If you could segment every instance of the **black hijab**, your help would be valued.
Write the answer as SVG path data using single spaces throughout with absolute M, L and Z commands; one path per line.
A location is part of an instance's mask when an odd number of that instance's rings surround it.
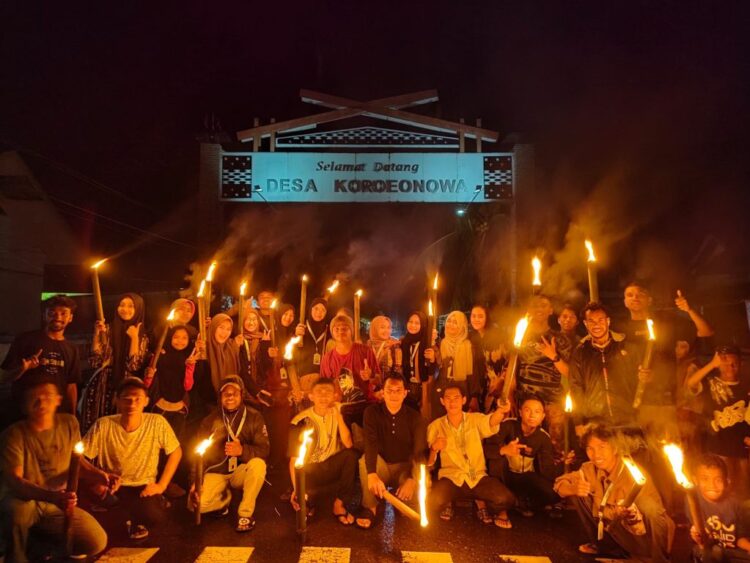
M 311 303 L 308 314 L 307 322 L 315 337 L 318 337 L 327 330 L 328 323 L 327 320 L 327 315 L 320 321 L 315 321 L 312 317 L 311 311 L 314 306 L 319 304 L 323 305 L 328 312 L 328 304 L 326 299 L 318 297 L 314 299 Z
M 407 323 L 410 318 L 415 315 L 419 318 L 420 324 L 420 331 L 416 334 L 412 334 L 407 331 L 401 341 L 402 359 L 402 365 L 404 378 L 407 382 L 411 380 L 412 372 L 410 358 L 410 349 L 413 344 L 420 343 L 416 360 L 417 365 L 421 367 L 420 372 L 420 379 L 424 381 L 427 377 L 427 373 L 421 373 L 425 365 L 424 351 L 430 346 L 431 341 L 430 328 L 427 317 L 422 311 L 414 310 L 407 317 Z
M 127 368 L 127 363 L 131 341 L 127 333 L 129 327 L 141 323 L 138 336 L 139 342 L 144 332 L 143 322 L 145 315 L 145 308 L 143 299 L 140 295 L 133 293 L 127 293 L 120 296 L 117 302 L 111 328 L 111 332 L 110 345 L 112 349 L 112 370 L 113 384 L 115 389 L 126 374 Z M 117 312 L 119 305 L 125 297 L 131 299 L 135 309 L 133 317 L 128 321 L 123 320 Z
M 192 351 L 189 329 L 184 325 L 178 325 L 169 329 L 164 346 L 164 354 L 161 355 L 157 366 L 156 383 L 158 386 L 158 395 L 171 402 L 176 402 L 181 400 L 185 393 L 184 386 L 185 364 Z M 188 336 L 188 344 L 186 348 L 182 350 L 175 349 L 172 344 L 172 336 L 179 330 L 185 331 Z

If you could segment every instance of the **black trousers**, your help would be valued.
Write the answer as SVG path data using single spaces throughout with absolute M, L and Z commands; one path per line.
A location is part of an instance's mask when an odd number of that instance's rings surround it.
M 438 511 L 457 498 L 470 498 L 476 500 L 484 500 L 493 512 L 506 510 L 514 505 L 515 501 L 513 494 L 504 484 L 494 477 L 485 476 L 471 489 L 466 482 L 460 487 L 456 485 L 450 479 L 441 478 L 434 482 L 428 496 L 428 500 L 433 510 Z
M 111 510 L 124 520 L 130 520 L 133 526 L 141 524 L 149 528 L 156 526 L 164 521 L 167 516 L 167 502 L 162 495 L 157 495 L 146 497 L 140 497 L 140 493 L 144 488 L 144 486 L 129 487 L 123 486 L 117 491 L 115 495 L 118 499 L 118 504 Z
M 311 498 L 330 495 L 341 500 L 346 504 L 352 502 L 355 489 L 355 478 L 359 455 L 358 451 L 351 448 L 347 448 L 319 463 L 305 463 L 306 487 Z
M 560 501 L 560 498 L 553 489 L 553 482 L 546 479 L 541 475 L 535 472 L 515 473 L 508 470 L 505 473 L 503 480 L 517 498 L 528 500 L 531 509 L 540 509 L 548 505 L 554 504 Z

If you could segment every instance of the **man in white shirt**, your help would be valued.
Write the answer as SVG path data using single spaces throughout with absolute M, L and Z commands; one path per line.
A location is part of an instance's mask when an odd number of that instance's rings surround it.
M 169 484 L 177 468 L 182 455 L 180 444 L 168 422 L 161 415 L 143 412 L 148 403 L 147 389 L 143 381 L 135 377 L 126 377 L 118 387 L 116 397 L 119 414 L 103 417 L 96 421 L 84 438 L 85 456 L 95 461 L 104 471 L 118 475 L 121 480 L 112 492 L 117 494 L 117 508 L 123 511 L 129 527 L 128 533 L 131 539 L 144 539 L 149 535 L 148 527 L 155 525 L 165 517 L 166 502 L 162 495 Z M 160 477 L 158 473 L 159 456 L 162 449 L 167 455 L 167 461 Z
M 428 426 L 427 438 L 430 449 L 428 465 L 433 466 L 439 454 L 441 466 L 429 496 L 430 502 L 434 509 L 441 510 L 440 519 L 449 520 L 453 517 L 452 501 L 458 496 L 469 497 L 479 502 L 478 518 L 484 523 L 492 523 L 501 528 L 510 528 L 507 511 L 515 502 L 513 494 L 497 479 L 487 474 L 482 440 L 498 432 L 500 423 L 511 405 L 499 406 L 492 414 L 468 413 L 462 411 L 467 399 L 460 386 L 450 384 L 445 387 L 441 401 L 446 410 L 446 415 L 435 420 Z M 494 514 L 490 515 L 484 505 L 485 501 Z

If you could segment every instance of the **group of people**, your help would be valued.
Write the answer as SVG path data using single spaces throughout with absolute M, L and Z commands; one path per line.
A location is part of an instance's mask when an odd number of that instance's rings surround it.
M 369 337 L 356 340 L 353 316 L 344 308 L 332 313 L 325 298 L 312 299 L 302 324 L 293 306 L 273 307 L 274 292 L 263 291 L 241 311 L 218 312 L 197 327 L 193 300 L 176 299 L 163 346 L 156 350 L 144 326 L 144 299 L 130 292 L 119 299 L 111 323 L 96 322 L 89 361 L 93 372 L 82 382 L 81 358 L 64 334 L 76 311 L 75 301 L 60 295 L 45 302 L 45 328 L 16 337 L 2 365 L 5 399 L 2 462 L 3 490 L 2 516 L 8 560 L 28 561 L 31 534 L 72 535 L 72 542 L 59 542 L 73 555 L 91 556 L 105 549 L 108 534 L 145 539 L 175 505 L 186 503 L 188 510 L 227 516 L 234 489 L 242 492 L 233 525 L 238 533 L 253 530 L 256 500 L 270 468 L 289 480 L 288 500 L 296 510 L 316 511 L 325 499 L 332 499 L 331 513 L 342 526 L 376 527 L 386 489 L 408 504 L 416 495 L 421 464 L 432 474 L 427 509 L 442 521 L 450 521 L 465 498 L 482 524 L 511 529 L 513 510 L 527 517 L 541 511 L 556 519 L 574 507 L 588 540 L 578 550 L 591 555 L 625 554 L 646 560 L 668 561 L 676 528 L 672 516 L 685 512 L 660 444 L 666 440 L 681 443 L 698 490 L 702 521 L 691 521 L 696 561 L 750 560 L 750 529 L 746 533 L 743 501 L 748 493 L 749 379 L 741 371 L 741 353 L 737 347 L 714 342 L 712 328 L 678 291 L 674 311 L 654 311 L 648 288 L 635 281 L 623 290 L 628 318 L 615 322 L 601 303 L 590 302 L 580 311 L 538 293 L 527 302 L 528 327 L 520 347 L 513 346 L 508 332 L 491 322 L 487 306 L 449 312 L 439 332 L 421 310 L 408 313 L 403 338 L 394 338 L 392 320 L 380 314 L 369 321 Z M 294 464 L 303 434 L 311 439 L 305 460 L 306 502 L 298 498 Z M 78 492 L 67 479 L 76 443 L 82 443 Z M 635 479 L 625 465 L 633 459 L 648 477 L 633 497 Z M 208 438 L 200 475 L 195 473 L 194 446 Z M 652 320 L 660 336 L 650 345 L 647 319 Z M 92 514 L 107 514 L 107 532 Z M 643 361 L 647 346 L 653 348 L 650 361 Z

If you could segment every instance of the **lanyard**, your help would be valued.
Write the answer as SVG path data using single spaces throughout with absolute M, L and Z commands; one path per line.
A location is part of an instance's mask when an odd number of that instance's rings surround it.
M 602 371 L 605 387 L 605 392 L 608 410 L 610 418 L 612 418 L 613 414 L 611 402 L 607 364 L 603 349 L 600 349 L 601 358 L 602 362 Z
M 224 414 L 222 415 L 223 417 L 224 424 L 227 429 L 228 434 L 232 439 L 232 441 L 238 440 L 242 429 L 246 420 L 247 412 L 247 408 L 245 408 L 241 419 L 240 423 L 236 432 L 232 430 L 231 423 L 234 419 L 230 422 Z
M 615 483 L 620 476 L 624 468 L 624 464 L 621 464 L 620 468 L 614 479 L 610 480 L 610 483 L 604 493 L 598 508 L 597 518 L 598 517 L 597 535 L 599 542 L 604 538 L 604 509 L 611 494 L 614 488 Z M 582 470 L 578 470 L 581 472 L 581 476 L 583 477 Z
M 316 337 L 308 321 L 306 322 L 307 329 L 313 340 L 316 348 L 316 353 L 319 353 L 319 349 L 318 345 L 322 339 L 323 345 L 324 350 L 325 348 L 325 343 L 327 335 L 327 331 L 325 329 L 319 337 Z
M 420 344 L 421 343 L 417 342 L 411 346 L 412 350 L 410 352 L 411 381 L 417 383 L 421 380 L 419 370 L 419 366 L 417 360 L 416 362 Z

